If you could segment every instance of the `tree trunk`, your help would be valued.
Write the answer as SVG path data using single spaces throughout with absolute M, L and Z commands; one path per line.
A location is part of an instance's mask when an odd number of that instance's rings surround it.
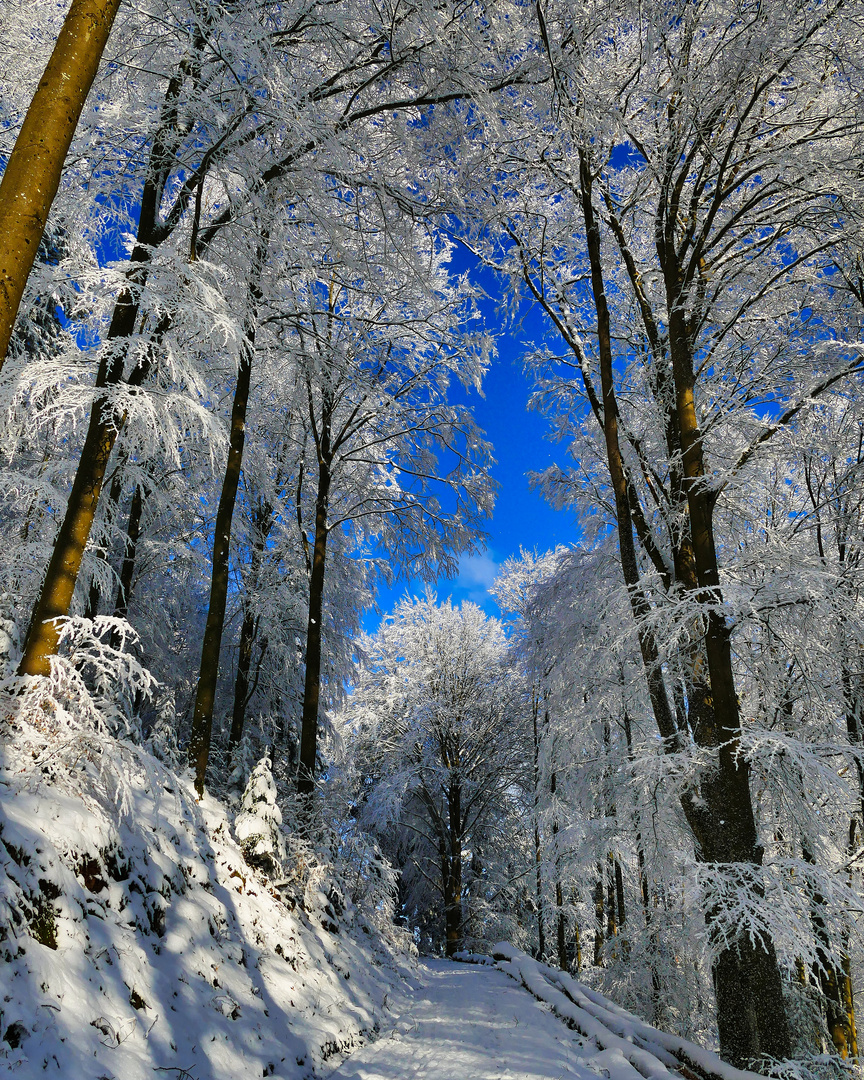
M 604 892 L 603 888 L 604 870 L 602 863 L 597 866 L 597 878 L 594 891 L 595 923 L 594 946 L 594 965 L 598 967 L 603 966 L 604 942 Z
M 612 943 L 617 936 L 619 931 L 616 904 L 614 865 L 614 858 L 611 853 L 607 856 L 606 876 L 606 940 Z M 611 957 L 615 959 L 616 953 L 613 946 Z
M 304 692 L 297 789 L 299 794 L 309 796 L 314 791 L 320 692 L 323 603 L 327 542 L 329 531 L 327 521 L 331 476 L 326 447 L 325 455 L 319 463 L 318 487 L 316 497 L 315 533 L 309 587 L 309 600 L 306 647 Z
M 565 971 L 569 969 L 566 938 L 567 922 L 563 904 L 563 889 L 560 879 L 555 882 L 557 917 L 556 921 L 558 965 L 560 970 Z
M 854 1055 L 852 1048 L 855 1042 L 854 1015 L 850 1018 L 847 1014 L 843 990 L 843 972 L 833 963 L 830 938 L 825 919 L 826 901 L 819 892 L 814 892 L 810 906 L 810 919 L 816 947 L 815 975 L 822 995 L 823 1008 L 827 1029 L 836 1052 L 845 1060 Z M 802 836 L 802 857 L 807 864 L 816 865 L 816 861 L 807 838 Z
M 749 785 L 750 763 L 739 753 L 741 729 L 732 659 L 730 627 L 720 612 L 719 574 L 713 526 L 713 506 L 705 488 L 702 438 L 696 415 L 693 367 L 678 299 L 670 307 L 670 336 L 692 547 L 695 559 L 696 599 L 710 604 L 704 641 L 710 688 L 710 728 L 706 708 L 704 721 L 696 725 L 693 734 L 700 746 L 715 751 L 716 772 L 703 776 L 700 789 L 705 811 L 697 813 L 691 802 L 689 818 L 699 843 L 699 856 L 708 862 L 761 866 L 764 852 L 758 839 Z M 746 933 L 730 945 L 725 937 L 714 964 L 721 1052 L 734 1065 L 744 1068 L 763 1057 L 782 1059 L 790 1054 L 791 1042 L 775 948 L 770 937 L 754 942 Z M 720 913 L 708 913 L 709 925 Z
M 682 583 L 696 589 L 696 599 L 711 602 L 704 641 L 710 684 L 710 705 L 694 734 L 699 745 L 715 750 L 717 769 L 713 774 L 704 773 L 699 792 L 686 792 L 681 803 L 697 842 L 697 856 L 707 862 L 762 864 L 749 789 L 749 764 L 738 755 L 740 725 L 731 656 L 730 630 L 717 610 L 719 583 L 709 497 L 704 487 L 701 438 L 696 421 L 692 368 L 677 288 L 667 272 L 666 280 L 678 428 L 683 457 L 684 484 L 690 521 L 689 551 L 693 550 L 695 581 Z M 603 408 L 602 423 L 615 502 L 621 564 L 635 618 L 652 707 L 667 749 L 677 749 L 681 738 L 660 668 L 659 655 L 652 637 L 646 637 L 644 622 L 651 609 L 641 590 L 633 536 L 633 508 L 618 435 L 618 412 L 614 389 L 610 321 L 604 286 L 599 228 L 592 201 L 592 176 L 586 153 L 580 151 L 580 188 L 597 321 Z M 765 1055 L 778 1058 L 788 1057 L 790 1042 L 779 969 L 772 941 L 754 943 L 744 934 L 737 942 L 719 944 L 714 970 L 721 1055 L 742 1069 Z M 710 927 L 721 915 L 713 910 L 706 915 Z
M 4 362 L 22 295 L 42 237 L 50 208 L 59 186 L 63 167 L 81 112 L 93 82 L 121 0 L 73 0 L 0 181 L 0 368 Z
M 89 427 L 63 521 L 58 532 L 43 584 L 32 615 L 18 671 L 20 675 L 45 676 L 50 675 L 50 658 L 56 653 L 59 637 L 58 619 L 68 616 L 84 552 L 93 522 L 111 452 L 125 417 L 103 418 L 108 401 L 100 396 L 92 407 Z
M 130 507 L 124 553 L 114 610 L 115 617 L 125 619 L 127 615 L 135 567 L 138 541 L 140 534 L 140 527 L 143 508 L 143 492 L 141 484 L 136 484 Z
M 558 965 L 561 970 L 567 971 L 568 967 L 566 943 L 566 918 L 563 906 L 563 889 L 561 881 L 560 864 L 560 856 L 558 846 L 559 823 L 554 803 L 557 790 L 557 771 L 552 771 L 550 778 L 550 794 L 553 804 L 552 839 L 555 874 L 556 930 L 557 942 Z M 548 730 L 549 720 L 548 710 L 545 714 L 544 725 Z
M 617 925 L 619 933 L 626 920 L 626 913 L 624 895 L 623 874 L 620 859 L 614 856 L 614 870 L 616 901 Z
M 449 830 L 449 872 L 448 876 L 449 888 L 449 896 L 445 895 L 445 910 L 446 956 L 452 956 L 461 950 L 463 942 L 462 883 L 462 832 L 461 809 L 461 782 L 457 772 L 458 762 L 451 771 L 448 793 Z
M 266 258 L 269 237 L 266 232 L 262 236 L 255 256 L 249 284 L 250 302 L 245 324 L 245 338 L 239 366 L 231 419 L 228 456 L 214 530 L 211 585 L 207 618 L 203 642 L 189 749 L 189 762 L 195 770 L 195 789 L 202 797 L 211 744 L 214 707 L 229 582 L 230 540 L 233 515 L 242 467 L 252 363 L 254 353 L 258 307 L 261 299 L 260 278 Z
M 540 771 L 539 762 L 540 738 L 538 726 L 539 704 L 539 692 L 535 690 L 532 702 L 533 743 L 534 819 L 534 846 L 536 901 L 538 926 L 538 954 L 540 961 L 544 960 L 546 951 L 544 917 L 544 908 L 542 878 L 542 854 L 539 818 L 540 800 Z
M 94 400 L 78 467 L 64 515 L 28 629 L 18 674 L 40 676 L 50 675 L 50 659 L 56 652 L 60 632 L 55 620 L 68 615 L 85 548 L 95 516 L 111 451 L 126 422 L 126 415 L 111 407 L 108 396 L 99 394 Z M 136 242 L 130 257 L 125 286 L 115 305 L 95 381 L 97 390 L 122 382 L 127 341 L 134 333 L 139 311 L 140 291 L 146 284 L 151 251 L 169 236 L 174 228 L 159 223 L 159 205 L 170 168 L 172 142 L 177 136 L 177 102 L 185 79 L 195 73 L 195 64 L 186 57 L 167 87 L 159 127 L 154 137 L 143 191 Z M 165 312 L 153 332 L 153 345 L 147 358 L 134 369 L 127 380 L 128 386 L 139 387 L 148 379 L 153 361 L 153 351 L 170 326 L 172 317 Z
M 232 755 L 241 742 L 245 721 L 252 653 L 255 635 L 256 620 L 251 609 L 247 606 L 244 613 L 240 636 L 232 715 L 232 721 L 229 738 L 229 754 Z
M 245 715 L 250 696 L 249 688 L 252 654 L 258 623 L 248 596 L 257 586 L 260 567 L 265 545 L 273 524 L 273 507 L 266 503 L 260 504 L 255 516 L 255 536 L 252 548 L 249 581 L 240 636 L 231 728 L 229 738 L 229 755 L 233 755 L 241 740 L 245 723 Z

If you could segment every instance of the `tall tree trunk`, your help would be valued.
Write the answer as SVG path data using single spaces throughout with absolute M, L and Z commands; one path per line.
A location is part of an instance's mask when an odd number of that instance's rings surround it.
M 555 798 L 557 790 L 557 772 L 553 770 L 550 776 L 550 795 L 553 805 L 552 840 L 555 875 L 556 931 L 557 943 L 558 965 L 561 970 L 568 971 L 566 940 L 566 918 L 564 910 L 563 889 L 561 880 L 560 859 L 558 844 L 559 824 L 555 802 Z M 544 721 L 544 727 L 548 729 L 549 721 L 549 714 L 546 710 Z
M 68 615 L 83 556 L 100 499 L 107 466 L 116 441 L 126 422 L 126 414 L 111 406 L 110 395 L 98 394 L 92 405 L 86 436 L 65 512 L 27 632 L 18 674 L 44 676 L 50 674 L 50 657 L 56 653 L 59 636 L 56 620 Z M 159 207 L 178 139 L 178 100 L 186 78 L 197 78 L 197 61 L 186 56 L 167 86 L 158 128 L 152 144 L 142 196 L 137 236 L 126 275 L 126 284 L 115 304 L 95 382 L 97 391 L 123 382 L 128 339 L 134 334 L 139 311 L 140 295 L 148 276 L 148 266 L 153 249 L 170 236 L 180 217 L 168 224 L 160 223 Z M 146 359 L 135 367 L 126 381 L 130 387 L 139 387 L 147 381 L 153 364 L 155 347 L 171 325 L 171 315 L 164 313 L 152 334 L 152 347 Z
M 567 930 L 567 919 L 564 911 L 563 888 L 559 878 L 555 884 L 556 903 L 557 915 L 556 921 L 558 965 L 560 970 L 565 971 L 569 969 L 566 938 Z
M 309 586 L 309 600 L 306 647 L 304 692 L 297 788 L 299 794 L 308 796 L 314 791 L 320 694 L 323 603 L 325 579 L 327 539 L 330 531 L 327 523 L 330 488 L 332 479 L 329 460 L 329 443 L 320 454 L 316 507 L 315 530 Z
M 461 782 L 458 772 L 458 759 L 451 771 L 448 793 L 449 835 L 449 896 L 445 896 L 445 908 L 446 956 L 452 956 L 461 950 L 463 942 L 462 881 L 462 830 L 461 807 Z
M 20 675 L 46 676 L 50 674 L 50 658 L 56 653 L 59 637 L 59 627 L 56 621 L 68 615 L 84 552 L 95 516 L 107 466 L 117 436 L 125 421 L 125 415 L 104 416 L 108 406 L 107 398 L 99 396 L 92 407 L 90 422 L 63 521 L 57 536 L 41 590 L 31 617 L 19 670 Z
M 66 156 L 85 102 L 93 82 L 121 0 L 73 0 L 33 98 L 0 182 L 0 368 L 5 359 L 22 295 L 42 237 L 50 208 L 58 189 Z
M 239 368 L 231 420 L 231 430 L 228 457 L 214 529 L 211 585 L 207 617 L 201 655 L 189 749 L 189 761 L 195 771 L 195 785 L 197 793 L 202 796 L 209 758 L 219 661 L 228 591 L 231 526 L 241 471 L 245 434 L 245 424 L 251 371 L 252 343 L 244 351 Z
M 610 853 L 607 857 L 607 864 L 605 869 L 606 895 L 605 909 L 606 913 L 606 939 L 612 944 L 618 933 L 614 871 L 614 856 Z M 613 947 L 610 955 L 614 959 L 616 955 Z
M 135 566 L 143 507 L 143 491 L 141 483 L 136 483 L 130 507 L 125 540 L 125 548 L 114 609 L 115 617 L 125 619 L 127 615 Z
M 739 753 L 740 725 L 732 664 L 729 628 L 717 609 L 719 582 L 709 497 L 704 487 L 701 438 L 696 420 L 692 366 L 675 282 L 666 275 L 676 405 L 696 581 L 682 583 L 695 589 L 696 599 L 711 602 L 704 641 L 711 695 L 694 736 L 701 746 L 714 750 L 717 771 L 703 774 L 699 792 L 686 791 L 681 804 L 697 842 L 697 856 L 707 862 L 761 865 L 763 852 L 758 842 L 749 787 L 749 765 Z M 580 150 L 580 189 L 597 322 L 603 407 L 602 422 L 615 503 L 621 563 L 638 632 L 651 703 L 667 749 L 680 745 L 679 731 L 663 678 L 655 643 L 645 637 L 644 621 L 650 610 L 641 588 L 633 535 L 633 515 L 637 508 L 631 505 L 628 480 L 619 442 L 617 403 L 614 390 L 610 321 L 604 286 L 599 226 L 592 202 L 592 175 L 586 153 Z M 730 1063 L 743 1068 L 765 1055 L 781 1059 L 789 1055 L 790 1040 L 778 963 L 772 940 L 753 942 L 746 934 L 729 944 L 725 935 L 717 949 L 714 974 L 721 1053 Z M 706 914 L 710 929 L 723 915 L 717 910 Z
M 229 737 L 228 754 L 232 755 L 242 740 L 248 696 L 249 679 L 251 668 L 251 663 L 257 620 L 248 604 L 244 611 L 240 637 L 232 714 L 232 722 Z
M 715 752 L 716 770 L 701 777 L 700 791 L 707 813 L 698 814 L 699 855 L 708 862 L 762 866 L 763 850 L 758 838 L 750 791 L 750 767 L 745 755 L 740 754 L 741 724 L 733 669 L 730 626 L 720 612 L 721 598 L 713 522 L 713 503 L 705 487 L 702 437 L 697 421 L 692 358 L 675 289 L 667 283 L 667 292 L 676 300 L 670 304 L 670 338 L 692 545 L 695 560 L 696 582 L 683 582 L 694 591 L 697 600 L 709 604 L 704 644 L 710 687 L 710 710 L 703 711 L 704 720 L 695 726 L 694 735 L 699 745 Z M 725 933 L 714 964 L 721 1051 L 734 1064 L 743 1068 L 764 1056 L 781 1059 L 790 1055 L 791 1042 L 774 942 L 766 936 L 755 942 L 746 932 L 730 945 Z M 709 925 L 722 915 L 709 913 Z M 691 826 L 698 817 L 691 812 Z
M 232 410 L 228 456 L 214 529 L 211 585 L 206 625 L 204 634 L 189 748 L 189 762 L 195 770 L 195 787 L 200 797 L 203 793 L 212 737 L 213 716 L 229 580 L 230 542 L 233 515 L 242 467 L 252 363 L 254 354 L 258 308 L 261 300 L 260 280 L 267 254 L 269 236 L 265 231 L 260 239 L 251 273 L 249 287 L 249 306 Z
M 594 890 L 595 924 L 594 947 L 594 965 L 598 967 L 603 966 L 604 944 L 604 891 L 603 887 L 604 875 L 604 868 L 601 862 L 597 868 L 597 877 Z
M 624 893 L 623 876 L 620 859 L 615 855 L 613 862 L 615 884 L 617 923 L 619 933 L 626 922 L 626 913 Z
M 255 537 L 252 548 L 249 582 L 240 637 L 231 727 L 229 739 L 229 754 L 233 755 L 234 750 L 239 746 L 244 729 L 246 709 L 250 698 L 249 687 L 252 655 L 258 622 L 251 605 L 248 594 L 256 587 L 265 545 L 273 524 L 273 511 L 269 503 L 262 503 L 255 515 Z
M 545 938 L 543 888 L 542 879 L 542 854 L 539 815 L 540 807 L 540 738 L 538 723 L 539 711 L 539 690 L 535 689 L 532 695 L 533 751 L 533 771 L 534 793 L 533 807 L 534 815 L 534 846 L 536 901 L 538 926 L 538 955 L 541 961 L 545 958 L 546 947 Z

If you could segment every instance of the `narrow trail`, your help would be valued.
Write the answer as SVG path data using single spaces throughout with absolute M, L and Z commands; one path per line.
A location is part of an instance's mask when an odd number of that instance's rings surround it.
M 360 1050 L 340 1065 L 329 1080 L 542 1080 L 597 1080 L 598 1073 L 587 1066 L 585 1058 L 597 1053 L 596 1046 L 582 1048 L 580 1037 L 507 975 L 494 969 L 429 959 L 420 965 L 420 986 L 400 1014 L 394 1030 Z
M 463 954 L 470 964 L 430 959 L 422 963 L 414 994 L 393 1005 L 397 1020 L 394 1029 L 343 1062 L 329 1080 L 542 1080 L 728 1080 L 759 1080 L 754 1074 L 732 1068 L 709 1050 L 651 1026 L 568 975 L 532 959 L 504 942 L 492 949 L 495 960 Z

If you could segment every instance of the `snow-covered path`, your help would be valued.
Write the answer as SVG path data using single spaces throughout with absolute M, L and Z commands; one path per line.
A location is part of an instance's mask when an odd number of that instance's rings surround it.
M 579 1037 L 530 994 L 501 971 L 439 960 L 426 960 L 421 966 L 421 983 L 412 999 L 408 999 L 393 1031 L 355 1053 L 332 1074 L 331 1080 L 548 1080 L 597 1080 L 597 1073 L 586 1067 L 584 1058 L 597 1053 L 597 1047 L 583 1048 Z

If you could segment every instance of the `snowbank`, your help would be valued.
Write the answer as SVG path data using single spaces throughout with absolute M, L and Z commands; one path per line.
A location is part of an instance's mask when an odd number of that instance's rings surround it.
M 686 1040 L 654 1028 L 593 990 L 579 983 L 567 974 L 535 960 L 503 941 L 491 950 L 497 967 L 525 986 L 537 999 L 548 1004 L 556 1015 L 598 1046 L 600 1053 L 586 1063 L 613 1080 L 672 1080 L 670 1071 L 694 1080 L 759 1080 L 757 1074 L 737 1069 L 721 1060 L 716 1054 Z M 482 959 L 469 954 L 461 954 L 459 958 L 472 963 Z
M 233 1080 L 265 1076 L 311 1078 L 333 1068 L 342 1056 L 377 1033 L 390 993 L 412 973 L 413 958 L 408 940 L 375 927 L 337 892 L 320 885 L 282 894 L 246 862 L 224 807 L 209 797 L 197 803 L 192 786 L 138 747 L 117 740 L 79 736 L 46 752 L 18 743 L 0 748 L 0 1074 L 23 1078 L 56 1076 L 72 1080 Z

